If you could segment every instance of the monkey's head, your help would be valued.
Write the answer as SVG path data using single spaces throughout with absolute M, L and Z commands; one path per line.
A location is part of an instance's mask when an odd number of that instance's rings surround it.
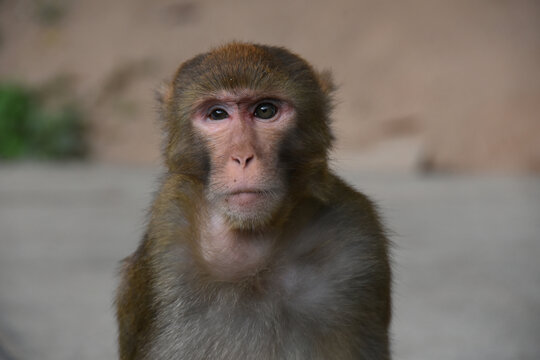
M 283 48 L 242 43 L 232 43 L 195 57 L 181 65 L 161 99 L 166 138 L 164 153 L 169 172 L 189 176 L 203 184 L 206 197 L 211 206 L 231 227 L 239 229 L 256 229 L 271 223 L 281 211 L 287 194 L 313 191 L 317 182 L 327 173 L 327 154 L 333 139 L 329 126 L 329 116 L 333 86 L 328 74 L 319 74 L 303 59 Z

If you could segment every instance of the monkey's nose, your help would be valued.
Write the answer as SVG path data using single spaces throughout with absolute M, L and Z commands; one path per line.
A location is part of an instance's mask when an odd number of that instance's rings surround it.
M 255 155 L 252 154 L 244 156 L 238 155 L 234 155 L 232 156 L 232 160 L 243 168 L 246 168 L 251 161 L 253 160 L 254 156 Z

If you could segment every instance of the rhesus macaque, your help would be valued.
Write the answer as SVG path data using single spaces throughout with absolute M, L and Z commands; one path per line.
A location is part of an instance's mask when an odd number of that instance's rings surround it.
M 161 97 L 161 115 L 166 136 L 164 150 L 166 170 L 151 209 L 147 230 L 139 247 L 123 264 L 122 279 L 116 298 L 120 359 L 242 360 L 301 359 L 309 360 L 390 359 L 389 340 L 391 274 L 388 256 L 388 243 L 373 204 L 362 194 L 354 190 L 328 169 L 328 154 L 333 138 L 329 125 L 333 86 L 328 73 L 318 73 L 303 59 L 283 48 L 242 43 L 232 43 L 195 57 L 181 65 Z

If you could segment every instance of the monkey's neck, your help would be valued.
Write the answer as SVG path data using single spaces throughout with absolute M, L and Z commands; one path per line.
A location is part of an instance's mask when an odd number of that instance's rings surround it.
M 220 280 L 231 281 L 255 275 L 266 266 L 271 256 L 277 240 L 277 235 L 274 230 L 269 229 L 262 231 L 252 231 L 231 229 L 220 215 L 215 214 L 211 214 L 209 222 L 202 229 L 199 235 L 199 244 L 200 254 L 206 269 L 212 276 L 216 277 Z

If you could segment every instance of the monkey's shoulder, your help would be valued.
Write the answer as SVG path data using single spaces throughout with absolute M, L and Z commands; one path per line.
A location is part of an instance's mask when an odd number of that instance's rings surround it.
M 379 219 L 378 213 L 368 198 L 359 193 L 354 193 L 348 198 L 338 199 L 322 205 L 318 208 L 308 222 L 288 240 L 289 246 L 287 252 L 296 264 L 308 264 L 321 267 L 335 267 L 339 273 L 342 269 L 335 265 L 341 264 L 354 270 L 363 272 L 362 263 L 370 266 L 372 262 L 386 261 L 386 256 L 382 258 L 378 255 L 382 253 L 386 254 L 388 250 L 388 241 L 383 227 Z M 356 263 L 356 268 L 348 266 Z
M 145 235 L 136 251 L 121 261 L 119 272 L 120 278 L 120 285 L 117 291 L 116 298 L 116 303 L 122 303 L 123 307 L 134 308 L 141 308 L 146 306 L 148 301 L 149 291 L 149 284 L 148 280 L 151 276 L 151 264 L 148 247 L 147 235 Z
M 384 231 L 377 206 L 367 195 L 355 189 L 337 176 L 332 175 L 330 183 L 332 189 L 320 207 L 320 211 L 312 221 L 319 229 L 329 231 L 339 238 L 350 239 L 349 233 L 353 239 L 360 237 L 364 239 L 375 237 L 384 236 Z
M 351 295 L 361 288 L 368 289 L 373 286 L 381 271 L 387 274 L 388 262 L 388 242 L 378 218 L 376 208 L 368 197 L 356 191 L 338 179 L 335 195 L 326 202 L 320 202 L 310 219 L 289 243 L 290 245 L 283 257 L 284 266 L 278 266 L 278 278 L 286 294 L 290 295 L 290 303 L 299 309 L 321 305 L 323 310 L 331 314 L 329 304 L 356 301 L 358 296 Z
M 120 271 L 121 280 L 117 290 L 115 299 L 116 309 L 116 315 L 119 327 L 119 347 L 125 358 L 131 358 L 136 350 L 139 343 L 146 343 L 148 334 L 146 331 L 154 316 L 154 310 L 152 304 L 152 298 L 149 280 L 151 278 L 149 264 L 149 260 L 146 251 L 146 243 L 144 240 L 139 247 L 134 253 L 123 260 L 121 264 Z

